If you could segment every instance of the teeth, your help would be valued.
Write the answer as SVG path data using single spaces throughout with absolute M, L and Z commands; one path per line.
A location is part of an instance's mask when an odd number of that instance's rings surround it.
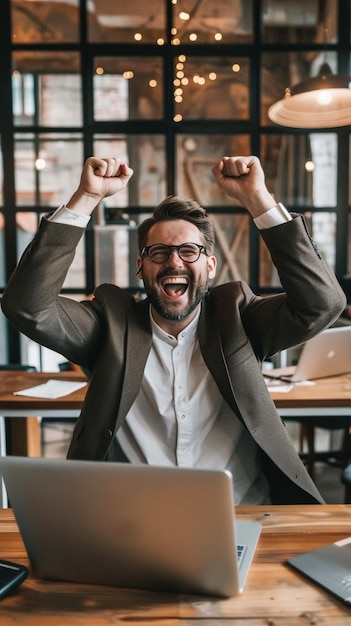
M 163 282 L 164 285 L 171 284 L 187 284 L 188 282 L 186 278 L 182 277 L 174 276 L 176 277 L 167 277 Z

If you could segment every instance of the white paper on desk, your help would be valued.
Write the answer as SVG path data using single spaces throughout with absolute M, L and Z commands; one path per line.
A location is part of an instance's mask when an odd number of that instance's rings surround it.
M 273 380 L 265 378 L 265 380 L 267 387 L 270 392 L 277 392 L 286 393 L 290 391 L 293 387 L 293 384 L 284 382 L 285 381 L 277 380 Z
M 17 395 L 29 397 L 45 398 L 56 399 L 70 394 L 84 387 L 87 383 L 83 381 L 78 382 L 74 381 L 69 381 L 50 379 L 47 382 L 33 387 L 14 392 L 14 395 Z

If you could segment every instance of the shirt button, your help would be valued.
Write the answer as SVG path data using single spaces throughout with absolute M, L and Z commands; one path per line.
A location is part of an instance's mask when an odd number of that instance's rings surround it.
M 106 429 L 104 433 L 105 438 L 107 439 L 111 439 L 111 438 L 113 434 L 112 430 L 110 429 Z

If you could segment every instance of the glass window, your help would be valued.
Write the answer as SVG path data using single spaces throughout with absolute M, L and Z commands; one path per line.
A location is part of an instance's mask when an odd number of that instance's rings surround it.
M 165 10 L 167 3 L 163 0 L 153 0 L 149 2 L 142 2 L 138 0 L 112 0 L 95 0 L 89 4 L 88 18 L 88 33 L 90 42 L 134 43 L 151 43 L 163 45 L 166 39 Z
M 94 89 L 94 118 L 98 121 L 107 121 L 137 119 L 160 119 L 163 115 L 163 82 L 162 61 L 160 57 L 96 57 L 94 62 L 95 72 L 93 85 Z
M 34 0 L 11 0 L 12 39 L 13 43 L 51 43 L 78 42 L 79 30 L 78 24 L 79 14 L 78 8 L 81 0 L 72 0 L 60 2 L 54 1 L 39 2 Z
M 220 191 L 214 179 L 211 169 L 222 156 L 230 154 L 250 154 L 250 137 L 246 134 L 228 135 L 194 134 L 190 135 L 180 134 L 177 137 L 177 153 L 176 194 L 182 197 L 190 197 L 197 201 L 204 206 L 223 205 L 233 206 L 234 201 Z
M 212 282 L 213 286 L 218 285 L 235 280 L 242 280 L 249 281 L 249 232 L 251 219 L 247 213 L 238 215 L 228 214 L 210 214 L 214 229 L 216 242 L 215 247 L 215 255 L 218 262 L 216 276 Z
M 15 138 L 15 173 L 16 201 L 17 205 L 48 206 L 56 207 L 67 200 L 67 195 L 72 192 L 72 181 L 79 181 L 83 159 L 83 152 L 81 135 L 62 135 L 54 134 L 30 135 L 17 134 Z
M 319 0 L 263 0 L 262 5 L 262 34 L 265 42 L 274 43 L 325 43 L 334 42 L 336 37 L 336 15 L 337 3 L 333 0 L 326 0 L 324 3 Z
M 165 138 L 161 135 L 95 135 L 94 142 L 94 154 L 101 158 L 115 156 L 125 161 L 133 169 L 134 173 L 132 178 L 126 189 L 104 200 L 104 213 L 101 219 L 109 221 L 119 220 L 121 215 L 119 207 L 142 206 L 155 206 L 163 200 L 166 194 L 166 173 L 165 169 L 166 161 Z
M 204 0 L 198 3 L 191 0 L 178 0 L 173 3 L 174 26 L 172 32 L 172 41 L 173 45 L 204 43 L 216 44 L 223 43 L 242 43 L 252 40 L 252 0 L 245 0 L 245 2 L 234 0 Z
M 63 127 L 81 125 L 82 119 L 81 81 L 79 55 L 75 53 L 55 52 L 57 53 L 33 52 L 29 53 L 17 52 L 13 54 L 13 70 L 12 81 L 14 125 L 34 125 Z
M 249 119 L 249 62 L 247 58 L 209 57 L 199 57 L 180 55 L 175 60 L 174 81 L 174 93 L 176 120 L 185 119 Z

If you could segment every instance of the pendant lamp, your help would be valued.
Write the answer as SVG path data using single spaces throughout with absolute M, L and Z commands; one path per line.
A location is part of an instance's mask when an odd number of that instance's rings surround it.
M 351 77 L 333 74 L 328 63 L 323 63 L 317 76 L 303 81 L 286 89 L 284 98 L 272 105 L 267 112 L 270 120 L 279 125 L 294 128 L 331 128 L 351 125 Z

